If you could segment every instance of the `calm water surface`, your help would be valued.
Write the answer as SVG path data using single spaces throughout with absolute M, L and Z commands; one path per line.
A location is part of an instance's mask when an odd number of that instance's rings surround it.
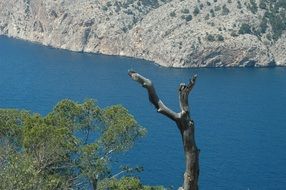
M 180 82 L 186 82 L 196 72 L 199 76 L 196 86 L 190 96 L 191 113 L 196 125 L 196 137 L 198 146 L 201 150 L 200 161 L 201 170 L 200 181 L 201 190 L 284 190 L 286 186 L 286 68 L 250 69 L 172 69 L 159 67 L 146 61 L 120 57 L 68 52 L 17 40 L 0 37 L 0 108 L 17 108 L 26 109 L 43 114 L 48 113 L 57 102 L 65 97 L 78 101 L 83 101 L 87 98 L 95 98 L 102 107 L 119 103 L 124 105 L 136 118 L 142 126 L 148 128 L 148 134 L 144 139 L 140 140 L 132 150 L 124 156 L 124 162 L 134 165 L 143 165 L 145 170 L 140 176 L 144 183 L 153 185 L 160 184 L 177 188 L 182 182 L 182 177 L 184 169 L 184 161 L 180 136 L 178 131 L 173 123 L 163 116 L 157 113 L 149 102 L 145 90 L 127 76 L 127 69 L 133 69 L 153 80 L 159 95 L 168 106 L 178 111 L 177 89 Z

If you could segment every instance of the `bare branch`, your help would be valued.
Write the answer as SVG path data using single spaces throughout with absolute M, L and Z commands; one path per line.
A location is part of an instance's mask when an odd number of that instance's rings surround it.
M 128 75 L 135 81 L 136 81 L 142 85 L 142 87 L 146 88 L 149 96 L 149 101 L 154 105 L 158 112 L 162 114 L 175 121 L 179 118 L 179 114 L 175 112 L 170 109 L 160 100 L 152 83 L 152 81 L 146 78 L 134 71 L 128 71 Z
M 154 105 L 159 112 L 165 115 L 176 122 L 181 134 L 183 142 L 185 156 L 186 162 L 186 168 L 184 176 L 184 181 L 183 185 L 182 190 L 198 190 L 199 165 L 199 150 L 196 145 L 195 141 L 194 130 L 195 130 L 193 121 L 191 119 L 189 111 L 188 96 L 193 87 L 194 87 L 197 75 L 194 75 L 193 77 L 187 85 L 183 83 L 180 84 L 179 93 L 179 98 L 181 111 L 180 113 L 176 113 L 171 110 L 163 104 L 163 103 L 159 98 L 151 81 L 144 77 L 134 71 L 129 71 L 128 73 L 131 78 L 141 84 L 145 88 L 147 89 L 149 97 L 150 102 Z
M 187 85 L 183 83 L 180 84 L 179 91 L 179 98 L 180 106 L 182 113 L 190 112 L 189 111 L 188 96 L 193 87 L 194 87 L 197 76 L 198 75 L 194 75 L 190 81 L 188 85 Z

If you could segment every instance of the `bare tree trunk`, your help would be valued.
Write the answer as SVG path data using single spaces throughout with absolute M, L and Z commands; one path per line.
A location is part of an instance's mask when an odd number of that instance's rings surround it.
M 134 71 L 129 71 L 128 74 L 131 78 L 141 84 L 145 88 L 146 88 L 148 93 L 150 102 L 154 105 L 158 112 L 166 116 L 174 121 L 177 125 L 182 137 L 183 144 L 185 156 L 186 165 L 186 169 L 184 175 L 184 181 L 183 186 L 179 189 L 188 190 L 198 190 L 199 165 L 199 150 L 196 145 L 195 141 L 194 132 L 195 126 L 194 128 L 194 123 L 191 118 L 189 112 L 188 96 L 190 92 L 195 84 L 196 79 L 196 75 L 191 79 L 188 85 L 181 83 L 179 90 L 179 100 L 181 112 L 177 113 L 168 108 L 159 98 L 153 85 L 151 81 Z

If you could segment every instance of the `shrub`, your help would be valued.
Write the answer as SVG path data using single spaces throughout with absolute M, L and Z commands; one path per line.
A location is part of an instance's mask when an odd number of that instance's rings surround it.
M 197 16 L 200 12 L 199 8 L 196 6 L 193 12 L 194 16 Z
M 224 41 L 224 37 L 220 34 L 218 35 L 217 36 L 217 40 L 220 41 Z
M 209 34 L 207 36 L 207 40 L 212 42 L 215 41 L 215 37 L 213 35 Z
M 266 11 L 267 7 L 265 0 L 261 0 L 259 6 L 259 8 L 264 9 L 265 9 Z
M 237 8 L 240 9 L 242 8 L 242 5 L 240 1 L 237 1 Z
M 105 11 L 107 11 L 108 10 L 107 6 L 102 6 L 102 10 Z
M 214 9 L 216 11 L 220 11 L 221 9 L 221 7 L 219 6 L 215 6 Z
M 243 23 L 240 28 L 238 33 L 241 34 L 252 34 L 250 25 L 246 23 Z
M 183 9 L 180 11 L 184 14 L 186 14 L 190 13 L 189 9 L 185 9 L 187 8 Z
M 176 17 L 176 15 L 175 11 L 174 11 L 170 13 L 171 18 L 172 17 Z
M 190 14 L 186 16 L 185 15 L 185 19 L 187 22 L 192 20 L 192 15 Z
M 215 14 L 213 9 L 211 9 L 210 12 L 212 17 L 215 17 Z
M 231 36 L 235 37 L 240 36 L 234 31 L 232 31 L 231 34 Z
M 256 14 L 258 10 L 257 3 L 256 5 L 256 0 L 250 0 L 250 4 L 246 7 L 254 14 Z
M 222 11 L 222 15 L 228 15 L 230 11 L 226 6 L 227 5 L 223 5 Z
M 107 8 L 108 7 L 112 6 L 112 4 L 109 0 L 106 4 Z
M 260 31 L 261 33 L 265 33 L 268 27 L 267 22 L 268 21 L 264 18 L 263 18 L 259 26 L 260 27 Z

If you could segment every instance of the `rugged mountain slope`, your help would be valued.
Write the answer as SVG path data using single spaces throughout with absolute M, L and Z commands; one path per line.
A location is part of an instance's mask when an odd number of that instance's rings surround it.
M 0 0 L 0 34 L 37 42 L 59 48 L 69 49 L 75 51 L 97 52 L 106 54 L 132 56 L 154 61 L 162 66 L 181 67 L 204 67 L 241 66 L 263 66 L 286 65 L 286 0 L 280 0 L 187 0 L 120 0 L 116 1 L 96 0 Z

